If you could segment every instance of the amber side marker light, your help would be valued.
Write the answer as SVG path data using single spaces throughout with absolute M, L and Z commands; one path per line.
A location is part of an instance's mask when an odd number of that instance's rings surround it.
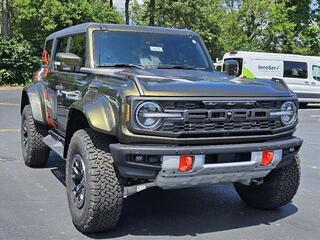
M 261 163 L 262 166 L 267 166 L 271 164 L 274 159 L 274 152 L 272 151 L 263 151 Z
M 194 160 L 194 156 L 190 155 L 182 155 L 180 156 L 179 165 L 179 169 L 177 169 L 181 172 L 187 172 L 192 170 Z

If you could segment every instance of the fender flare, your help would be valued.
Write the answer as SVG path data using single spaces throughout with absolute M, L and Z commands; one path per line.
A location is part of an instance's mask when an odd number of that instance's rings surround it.
M 44 100 L 43 87 L 41 82 L 36 82 L 24 88 L 22 92 L 21 103 L 21 115 L 25 105 L 29 103 L 31 107 L 32 113 L 34 120 L 43 124 L 47 123 L 45 111 L 45 105 Z
M 80 101 L 84 104 L 75 103 L 70 106 L 70 110 L 75 109 L 81 111 L 85 116 L 91 128 L 97 131 L 111 135 L 116 136 L 117 132 L 117 124 L 119 121 L 119 113 L 120 107 L 118 101 L 110 97 L 103 95 L 101 95 L 96 97 L 93 101 Z M 67 128 L 68 130 L 68 125 Z

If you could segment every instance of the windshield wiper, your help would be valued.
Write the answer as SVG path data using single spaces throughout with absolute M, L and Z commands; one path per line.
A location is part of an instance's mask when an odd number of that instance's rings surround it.
M 129 67 L 134 68 L 145 69 L 142 65 L 134 64 L 118 63 L 114 63 L 116 64 L 103 64 L 96 66 L 99 68 L 115 67 Z
M 161 65 L 156 68 L 158 69 L 180 69 L 195 70 L 205 70 L 206 68 L 197 67 L 185 65 Z

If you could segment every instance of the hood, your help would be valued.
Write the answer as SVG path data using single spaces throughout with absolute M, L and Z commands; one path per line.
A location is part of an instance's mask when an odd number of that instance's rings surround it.
M 282 97 L 287 97 L 292 96 L 292 94 L 283 83 L 272 80 L 264 79 L 249 79 L 230 76 L 220 72 L 213 72 L 198 70 L 162 69 L 126 69 L 126 73 L 130 72 L 130 74 L 134 77 L 142 96 L 171 96 L 218 97 Z

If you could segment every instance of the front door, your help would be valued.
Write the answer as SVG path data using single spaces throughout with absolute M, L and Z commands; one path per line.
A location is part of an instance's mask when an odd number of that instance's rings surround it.
M 80 68 L 85 66 L 86 48 L 86 34 L 78 34 L 75 35 L 64 37 L 57 39 L 55 55 L 53 59 L 53 68 L 46 78 L 48 97 L 52 103 L 52 110 L 51 117 L 54 123 L 56 129 L 60 134 L 64 135 L 66 128 L 67 120 L 70 106 L 76 101 L 80 101 L 83 96 L 83 93 L 86 92 L 88 84 L 88 74 L 80 72 Z M 82 59 L 78 66 L 70 66 L 56 57 L 56 55 L 67 53 L 75 54 Z

